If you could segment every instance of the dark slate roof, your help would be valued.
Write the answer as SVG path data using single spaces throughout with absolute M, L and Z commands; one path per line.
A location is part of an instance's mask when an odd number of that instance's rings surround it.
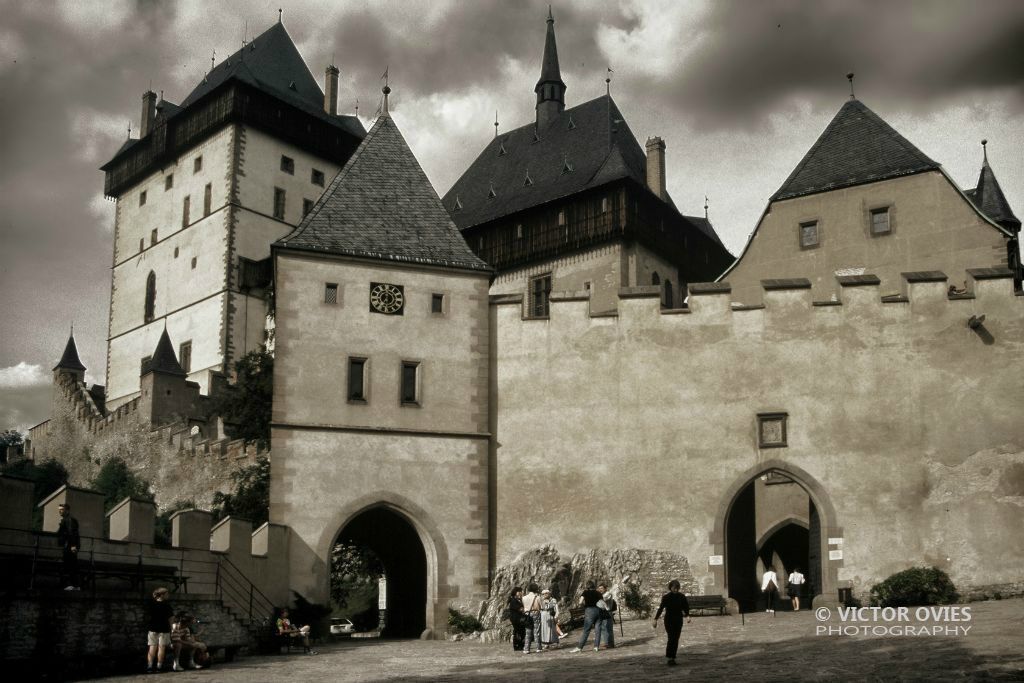
M 64 369 L 82 371 L 86 370 L 79 357 L 76 344 L 72 333 L 69 338 L 61 358 L 53 370 Z
M 176 356 L 166 328 L 165 328 L 158 342 L 158 344 L 147 367 L 143 369 L 143 374 L 150 372 L 160 372 L 173 375 L 186 376 L 185 372 L 181 366 Z
M 452 221 L 398 128 L 388 114 L 380 116 L 355 152 L 297 228 L 274 245 L 280 247 L 395 261 L 486 271 L 491 269 L 472 252 Z
M 686 219 L 717 244 L 725 248 L 709 219 L 704 217 L 688 216 L 684 216 Z
M 939 164 L 929 158 L 857 99 L 845 103 L 798 165 L 771 199 L 775 201 L 941 168 Z
M 498 136 L 489 144 L 446 194 L 442 201 L 461 230 L 619 179 L 630 178 L 646 187 L 645 154 L 610 96 L 602 96 L 564 111 L 539 133 L 539 141 L 534 140 L 535 124 L 531 123 Z M 566 160 L 573 167 L 571 172 L 562 172 Z M 534 184 L 526 185 L 527 171 Z M 609 136 L 610 122 L 616 131 Z M 495 196 L 489 197 L 492 186 Z
M 186 108 L 230 80 L 236 80 L 257 88 L 306 112 L 331 121 L 359 137 L 365 132 L 357 118 L 352 116 L 331 116 L 323 110 L 324 95 L 283 25 L 280 21 L 212 69 L 180 105 L 179 110 Z M 167 112 L 169 116 L 177 112 Z
M 968 197 L 983 214 L 993 221 L 1005 227 L 1018 227 L 1022 224 L 1014 214 L 986 158 L 983 164 L 979 177 L 977 187 L 965 193 Z
M 547 20 L 547 26 L 541 73 L 537 86 L 538 88 L 541 84 L 551 82 L 565 85 L 561 78 L 555 37 L 554 22 L 549 6 L 549 16 Z

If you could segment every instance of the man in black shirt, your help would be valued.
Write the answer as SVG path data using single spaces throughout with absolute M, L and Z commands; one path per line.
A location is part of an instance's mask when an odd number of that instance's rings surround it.
M 665 612 L 665 628 L 667 636 L 666 655 L 668 665 L 672 666 L 676 665 L 676 657 L 680 635 L 683 625 L 683 619 L 685 615 L 687 622 L 693 621 L 689 615 L 689 607 L 687 599 L 681 592 L 681 586 L 678 580 L 672 580 L 669 585 L 669 592 L 663 596 L 654 621 L 654 628 L 657 629 L 658 621 L 663 611 Z
M 581 602 L 585 608 L 584 624 L 582 636 L 577 647 L 570 652 L 580 652 L 585 647 L 591 631 L 598 625 L 600 611 L 596 604 L 602 599 L 602 594 L 596 590 L 596 585 L 594 581 L 589 581 L 581 596 Z M 595 651 L 599 650 L 600 640 L 600 631 L 596 631 Z
M 174 615 L 173 609 L 168 601 L 169 597 L 169 590 L 161 586 L 152 592 L 153 599 L 146 604 L 147 649 L 147 673 L 162 671 L 166 650 L 171 644 L 170 636 L 172 619 Z
M 77 557 L 80 544 L 79 525 L 77 520 L 70 514 L 71 506 L 67 503 L 61 503 L 58 508 L 60 519 L 57 535 L 58 542 L 62 549 L 62 556 L 63 564 L 62 571 L 66 585 L 64 590 L 80 590 L 78 576 L 78 562 Z

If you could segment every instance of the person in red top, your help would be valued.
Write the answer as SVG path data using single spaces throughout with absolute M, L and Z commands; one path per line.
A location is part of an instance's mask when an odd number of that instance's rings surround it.
M 657 629 L 658 621 L 664 610 L 665 614 L 665 629 L 667 636 L 666 652 L 667 664 L 671 666 L 676 665 L 676 658 L 680 636 L 683 625 L 684 615 L 687 622 L 693 621 L 689 615 L 689 607 L 687 599 L 681 591 L 681 586 L 678 580 L 673 580 L 668 585 L 669 591 L 662 598 L 654 620 L 654 628 Z

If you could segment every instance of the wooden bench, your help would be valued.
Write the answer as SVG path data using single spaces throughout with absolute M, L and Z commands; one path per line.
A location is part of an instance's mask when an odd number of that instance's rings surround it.
M 585 607 L 574 607 L 569 610 L 570 617 L 567 624 L 569 628 L 575 628 L 582 627 L 585 619 Z
M 719 615 L 724 615 L 727 604 L 725 598 L 720 595 L 703 595 L 701 596 L 687 596 L 687 600 L 689 605 L 691 615 L 698 611 L 702 612 L 716 609 Z

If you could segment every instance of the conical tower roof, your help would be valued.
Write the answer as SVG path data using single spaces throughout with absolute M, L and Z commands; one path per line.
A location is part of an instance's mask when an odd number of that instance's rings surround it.
M 941 166 L 928 157 L 856 98 L 846 102 L 784 183 L 771 199 L 775 201 L 937 169 Z
M 182 376 L 187 375 L 181 366 L 176 356 L 166 328 L 165 328 L 159 340 L 148 367 L 144 368 L 144 374 L 148 372 L 160 372 L 167 374 Z
M 564 87 L 565 85 L 561 78 L 556 42 L 553 16 L 549 10 L 549 16 L 547 20 L 547 26 L 541 73 L 536 88 L 538 88 L 545 83 L 559 83 Z
M 986 153 L 976 188 L 968 194 L 977 208 L 990 219 L 1006 228 L 1015 229 L 1021 227 L 1021 222 L 1014 214 L 988 162 Z
M 82 363 L 79 357 L 75 340 L 72 332 L 70 335 L 61 358 L 57 365 L 53 369 L 54 371 L 61 369 L 80 371 L 84 372 L 86 368 Z
M 489 267 L 473 253 L 452 221 L 393 119 L 388 115 L 385 102 L 385 113 L 379 117 L 359 147 L 298 227 L 274 246 L 280 247 L 471 270 L 490 271 Z

